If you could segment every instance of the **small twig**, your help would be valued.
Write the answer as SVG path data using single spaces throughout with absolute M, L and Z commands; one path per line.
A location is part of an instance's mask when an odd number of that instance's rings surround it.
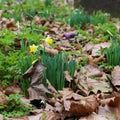
M 113 90 L 113 91 L 118 92 L 120 92 L 118 90 L 113 84 L 110 77 L 107 75 L 107 79 L 111 86 Z

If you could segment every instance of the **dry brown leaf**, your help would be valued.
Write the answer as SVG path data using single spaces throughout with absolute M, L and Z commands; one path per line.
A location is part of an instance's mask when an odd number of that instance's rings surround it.
M 46 120 L 60 120 L 61 118 L 60 114 L 58 113 L 53 112 L 49 111 L 47 112 L 46 113 L 47 116 Z M 42 120 L 44 120 L 43 118 Z
M 98 62 L 105 61 L 104 55 L 102 55 L 96 58 L 93 58 L 90 54 L 88 57 L 88 63 L 91 64 L 92 63 L 97 64 Z
M 12 19 L 6 24 L 6 28 L 11 28 L 15 27 L 16 21 L 13 19 Z
M 44 18 L 39 18 L 37 15 L 35 18 L 35 23 L 38 25 L 45 25 L 46 21 L 46 19 Z
M 62 104 L 58 102 L 56 102 L 55 105 L 55 111 L 58 113 L 62 113 L 64 110 L 64 108 Z
M 5 90 L 5 94 L 7 95 L 14 94 L 21 94 L 22 93 L 22 89 L 21 91 L 20 87 L 16 86 L 9 86 L 11 87 L 7 87 Z
M 7 118 L 7 120 L 29 120 L 27 116 L 23 117 L 17 118 Z
M 40 85 L 35 85 L 31 87 L 28 89 L 29 95 L 29 99 L 33 100 L 34 99 L 46 99 L 47 98 L 46 93 L 52 94 L 51 93 L 43 84 L 38 84 Z
M 58 50 L 53 48 L 49 48 L 45 47 L 46 50 L 49 54 L 53 55 L 57 55 L 58 54 Z
M 105 42 L 97 44 L 95 44 L 91 42 L 90 42 L 84 46 L 83 51 L 84 52 L 89 52 L 87 53 L 91 54 L 91 56 L 97 57 L 95 56 L 100 56 L 100 54 L 98 54 L 98 50 L 99 52 L 100 50 L 105 48 L 109 48 L 111 44 L 109 43 L 111 42 Z
M 106 80 L 106 76 L 104 73 L 102 77 L 90 77 L 92 78 L 88 77 L 87 78 L 87 73 L 84 73 L 78 72 L 75 77 L 77 78 L 74 80 L 77 87 L 80 91 L 79 92 L 84 95 L 86 96 L 90 94 L 91 93 L 95 93 L 95 94 L 99 92 L 102 92 L 107 93 L 112 92 L 112 90 L 109 85 L 110 84 L 105 81 Z
M 39 110 L 30 112 L 35 115 L 34 116 L 30 116 L 29 119 L 30 120 L 45 120 L 43 119 L 50 120 L 60 120 L 61 117 L 60 114 L 53 112 L 54 111 L 49 109 L 49 110 L 44 109 L 46 110 L 40 109 Z
M 104 99 L 101 101 L 99 101 L 103 104 L 104 101 L 104 105 L 103 106 L 99 106 L 98 114 L 101 115 L 106 116 L 110 116 L 114 118 L 113 120 L 120 120 L 120 96 L 115 96 L 115 97 L 107 99 L 108 100 Z
M 28 117 L 28 120 L 42 120 L 42 114 L 37 114 L 39 115 L 33 115 Z
M 120 86 L 120 67 L 118 66 L 114 67 L 114 70 L 112 72 L 112 76 L 113 80 L 112 81 L 113 85 L 118 86 Z
M 65 71 L 64 73 L 65 77 L 68 82 L 71 82 L 73 79 L 70 75 L 68 71 Z
M 100 92 L 107 93 L 112 92 L 112 90 L 107 82 L 98 80 L 94 80 L 94 79 L 87 78 L 87 85 L 90 91 L 91 92 L 96 93 Z
M 75 93 L 71 90 L 70 89 L 66 89 L 62 91 L 60 91 L 60 95 L 61 94 L 63 98 L 62 97 L 64 107 L 65 109 L 65 113 L 66 111 L 69 115 L 73 116 L 73 115 L 78 117 L 79 116 L 87 115 L 97 110 L 98 104 L 96 99 L 95 96 L 83 97 Z
M 53 28 L 49 30 L 49 34 L 56 34 L 58 32 L 58 28 L 54 27 Z
M 51 93 L 42 83 L 43 76 L 43 72 L 46 68 L 41 62 L 40 60 L 39 60 L 35 62 L 33 66 L 28 69 L 23 76 L 24 78 L 28 77 L 26 78 L 31 78 L 31 83 L 30 87 L 28 91 L 29 91 L 29 95 L 30 99 L 38 99 L 42 98 L 40 99 L 46 98 L 46 93 L 52 94 Z
M 69 40 L 62 40 L 59 42 L 57 43 L 63 47 L 70 48 L 72 48 L 71 44 L 70 44 Z
M 98 51 L 105 48 L 109 48 L 111 44 L 110 42 L 102 42 L 104 43 L 95 44 L 92 50 L 92 51 L 91 55 L 94 56 L 100 56 L 100 54 L 98 54 Z
M 84 117 L 82 117 L 78 120 L 116 120 L 111 116 L 107 116 L 99 115 L 95 113 L 93 113 L 89 115 Z
M 58 93 L 56 89 L 52 86 L 48 79 L 47 80 L 47 87 L 48 89 L 51 93 L 56 94 Z
M 0 114 L 0 120 L 3 120 L 3 115 Z
M 82 67 L 81 72 L 86 74 L 86 76 L 91 77 L 102 77 L 103 74 L 100 70 L 97 65 L 93 64 L 89 64 L 84 67 Z
M 89 91 L 88 87 L 86 83 L 88 83 L 86 81 L 87 77 L 80 72 L 77 73 L 77 71 L 75 77 L 77 78 L 74 80 L 77 88 L 79 89 L 81 94 L 85 96 L 88 96 L 89 92 Z
M 86 44 L 83 48 L 83 52 L 91 52 L 94 45 L 93 42 L 90 42 Z

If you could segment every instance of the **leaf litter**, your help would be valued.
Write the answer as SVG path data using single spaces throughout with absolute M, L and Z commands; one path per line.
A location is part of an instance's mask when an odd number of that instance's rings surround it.
M 65 77 L 67 82 L 71 83 L 73 81 L 77 88 L 75 89 L 70 88 L 66 88 L 60 91 L 55 90 L 55 88 L 47 80 L 48 86 L 47 88 L 42 84 L 43 70 L 47 68 L 39 60 L 35 62 L 33 66 L 26 71 L 23 77 L 30 77 L 32 80 L 29 90 L 29 101 L 36 100 L 40 100 L 42 99 L 46 101 L 46 106 L 43 108 L 31 111 L 31 115 L 19 118 L 10 118 L 7 120 L 62 120 L 66 120 L 70 118 L 72 120 L 76 119 L 81 120 L 120 120 L 120 96 L 119 92 L 114 91 L 107 80 L 107 75 L 102 69 L 98 68 L 97 63 L 104 60 L 104 55 L 99 54 L 99 50 L 110 47 L 110 42 L 106 42 L 97 44 L 87 41 L 86 45 L 83 48 L 83 52 L 85 56 L 89 59 L 87 65 L 83 66 L 80 71 L 76 71 L 74 78 L 71 77 L 68 71 L 64 71 Z M 43 44 L 48 53 L 53 55 L 57 55 L 61 51 L 77 51 L 76 47 L 70 44 L 73 41 L 80 41 L 74 37 L 78 34 L 76 34 L 75 28 L 72 28 L 68 25 L 63 24 L 50 19 L 47 22 L 45 18 L 35 17 L 35 23 L 38 25 L 48 27 L 49 29 L 48 31 L 43 33 L 45 36 L 49 35 L 56 41 L 57 47 L 53 47 Z M 4 93 L 7 95 L 12 94 L 21 93 L 20 89 L 13 86 L 14 87 L 9 87 L 4 90 L 0 90 L 0 104 L 6 104 L 8 99 L 4 97 Z M 2 18 L 0 21 L 0 25 L 1 25 L 0 29 L 5 28 L 15 31 L 14 30 L 18 30 L 15 19 L 10 19 Z M 119 88 L 120 82 L 120 76 L 119 71 L 120 73 L 120 67 L 116 66 L 112 72 L 112 79 L 113 79 L 112 83 L 114 87 Z M 46 94 L 47 93 L 51 94 L 54 97 L 48 98 Z M 94 31 L 94 29 L 88 30 L 92 34 Z M 0 120 L 3 120 L 3 115 L 0 115 Z M 0 10 L 0 18 L 2 15 L 2 10 Z M 76 61 L 80 61 L 76 57 Z M 77 56 L 82 56 L 81 54 Z M 71 57 L 75 57 L 74 55 Z

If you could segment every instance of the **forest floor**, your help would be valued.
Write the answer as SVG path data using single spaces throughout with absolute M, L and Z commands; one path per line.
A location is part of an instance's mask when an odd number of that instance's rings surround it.
M 74 9 L 72 4 L 66 4 L 63 0 L 56 2 L 49 0 L 41 1 L 27 0 L 8 0 L 4 1 L 0 1 L 0 120 L 120 120 L 120 52 L 120 19 L 111 17 L 109 14 L 99 11 L 92 14 L 89 14 L 82 9 Z

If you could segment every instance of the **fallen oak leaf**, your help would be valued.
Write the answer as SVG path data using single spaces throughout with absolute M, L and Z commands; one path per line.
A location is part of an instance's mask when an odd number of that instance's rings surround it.
M 23 77 L 26 78 L 31 78 L 31 82 L 30 86 L 28 90 L 30 99 L 44 99 L 48 96 L 45 95 L 47 94 L 45 93 L 52 94 L 42 83 L 43 76 L 43 72 L 46 68 L 41 62 L 39 58 L 33 65 L 34 66 L 32 66 L 24 73 Z
M 113 78 L 112 82 L 114 86 L 118 86 L 119 88 L 120 84 L 120 67 L 118 66 L 114 67 L 114 70 L 112 72 L 112 78 Z
M 102 77 L 103 75 L 102 71 L 100 71 L 100 70 L 96 64 L 91 64 L 93 63 L 89 64 L 84 67 L 82 67 L 81 71 L 82 73 L 86 73 L 86 76 L 91 77 Z
M 58 50 L 53 48 L 49 48 L 45 47 L 46 51 L 52 55 L 57 55 L 58 54 Z
M 20 87 L 16 86 L 10 86 L 6 88 L 4 92 L 6 95 L 15 94 L 21 94 L 22 93 L 22 89 L 21 91 Z
M 100 115 L 107 116 L 105 117 L 110 116 L 115 117 L 112 115 L 116 115 L 116 118 L 113 118 L 116 120 L 120 120 L 120 96 L 116 96 L 108 99 L 104 99 L 100 101 L 100 104 L 103 106 L 99 106 L 98 113 Z M 101 104 L 105 103 L 104 104 L 104 105 Z M 112 120 L 113 120 L 113 119 L 109 119 Z
M 10 29 L 9 28 L 15 27 L 16 21 L 13 19 L 11 19 L 8 23 L 7 21 L 6 28 Z
M 71 90 L 69 92 L 69 89 L 66 89 L 62 91 L 59 91 L 62 96 L 63 103 L 65 111 L 65 112 L 71 116 L 73 116 L 73 115 L 77 117 L 84 116 L 90 114 L 91 114 L 91 113 L 96 111 L 98 107 L 98 103 L 96 98 L 95 96 L 83 97 L 75 93 Z
M 78 120 L 109 120 L 107 119 L 112 120 L 113 120 L 113 117 L 111 116 L 107 116 L 99 115 L 95 113 L 93 113 L 89 115 L 84 117 L 80 117 L 80 119 Z M 114 118 L 114 120 L 115 120 L 115 119 Z
M 57 94 L 58 93 L 56 89 L 52 86 L 48 79 L 46 81 L 48 90 L 52 92 L 51 93 Z
M 4 120 L 3 117 L 4 119 L 3 115 L 0 114 L 0 120 Z
M 28 116 L 24 116 L 26 117 L 14 118 L 7 118 L 7 120 L 29 120 Z
M 70 75 L 68 71 L 64 71 L 64 73 L 65 77 L 68 82 L 71 82 L 73 79 Z

